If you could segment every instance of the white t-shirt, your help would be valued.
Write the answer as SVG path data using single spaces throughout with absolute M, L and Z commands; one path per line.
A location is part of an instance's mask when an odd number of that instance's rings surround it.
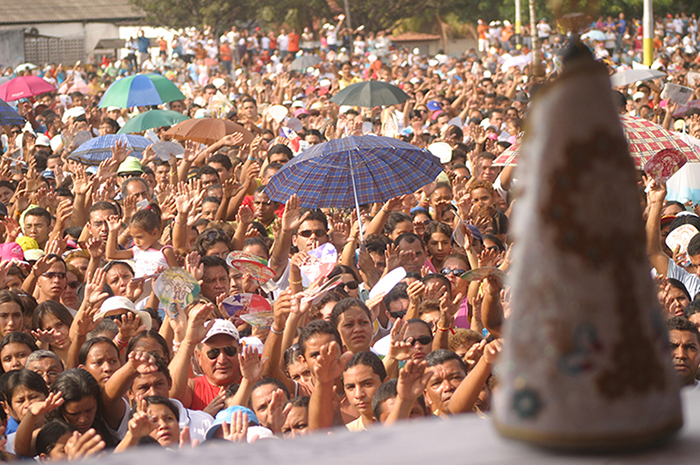
M 192 410 L 185 408 L 181 402 L 173 398 L 168 399 L 175 405 L 176 405 L 179 411 L 179 426 L 181 430 L 188 425 L 190 432 L 191 440 L 198 439 L 202 444 L 206 439 L 205 435 L 208 428 L 210 427 L 214 420 L 212 416 L 205 412 L 197 410 Z

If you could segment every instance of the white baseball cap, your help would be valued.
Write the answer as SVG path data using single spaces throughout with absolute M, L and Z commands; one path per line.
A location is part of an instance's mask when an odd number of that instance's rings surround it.
M 230 336 L 238 342 L 240 338 L 238 331 L 231 321 L 220 319 L 215 319 L 211 327 L 202 341 L 204 343 L 215 336 L 222 334 Z
M 115 296 L 109 298 L 104 301 L 99 311 L 94 319 L 96 320 L 101 317 L 109 316 L 110 314 L 115 315 L 121 314 L 125 310 L 139 316 L 142 324 L 146 326 L 146 329 L 151 329 L 152 325 L 152 319 L 150 314 L 144 311 L 140 311 L 136 309 L 132 301 L 125 297 L 121 296 Z

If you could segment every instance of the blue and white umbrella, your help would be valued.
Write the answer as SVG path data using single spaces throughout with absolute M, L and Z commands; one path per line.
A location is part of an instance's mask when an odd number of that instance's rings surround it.
M 111 157 L 112 149 L 118 141 L 127 145 L 125 150 L 133 152 L 130 154 L 138 159 L 142 158 L 142 153 L 152 142 L 148 138 L 136 135 L 126 134 L 122 134 L 116 135 L 110 134 L 91 139 L 81 145 L 73 152 L 68 157 L 74 159 L 86 164 L 93 165 L 97 165 L 103 161 Z
M 0 100 L 0 126 L 15 124 L 23 125 L 25 123 L 25 119 L 13 108 L 9 104 L 2 100 Z

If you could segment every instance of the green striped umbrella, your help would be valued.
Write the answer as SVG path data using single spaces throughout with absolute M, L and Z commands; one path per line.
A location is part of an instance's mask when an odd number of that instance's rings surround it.
M 160 110 L 156 109 L 147 111 L 136 116 L 127 121 L 124 125 L 118 132 L 118 134 L 139 133 L 149 129 L 167 126 L 173 126 L 178 123 L 183 121 L 189 119 L 186 115 L 175 111 L 167 110 Z
M 99 108 L 114 106 L 122 108 L 129 108 L 143 106 L 159 105 L 168 102 L 180 100 L 184 100 L 186 98 L 173 82 L 161 75 L 157 74 L 139 74 L 118 80 L 107 89 L 99 104 Z

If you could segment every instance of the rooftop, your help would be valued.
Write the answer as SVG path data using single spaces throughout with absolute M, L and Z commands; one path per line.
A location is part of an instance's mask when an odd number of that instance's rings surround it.
M 16 25 L 42 23 L 82 22 L 115 22 L 141 19 L 144 15 L 127 0 L 25 0 L 21 1 L 0 1 L 0 25 Z

